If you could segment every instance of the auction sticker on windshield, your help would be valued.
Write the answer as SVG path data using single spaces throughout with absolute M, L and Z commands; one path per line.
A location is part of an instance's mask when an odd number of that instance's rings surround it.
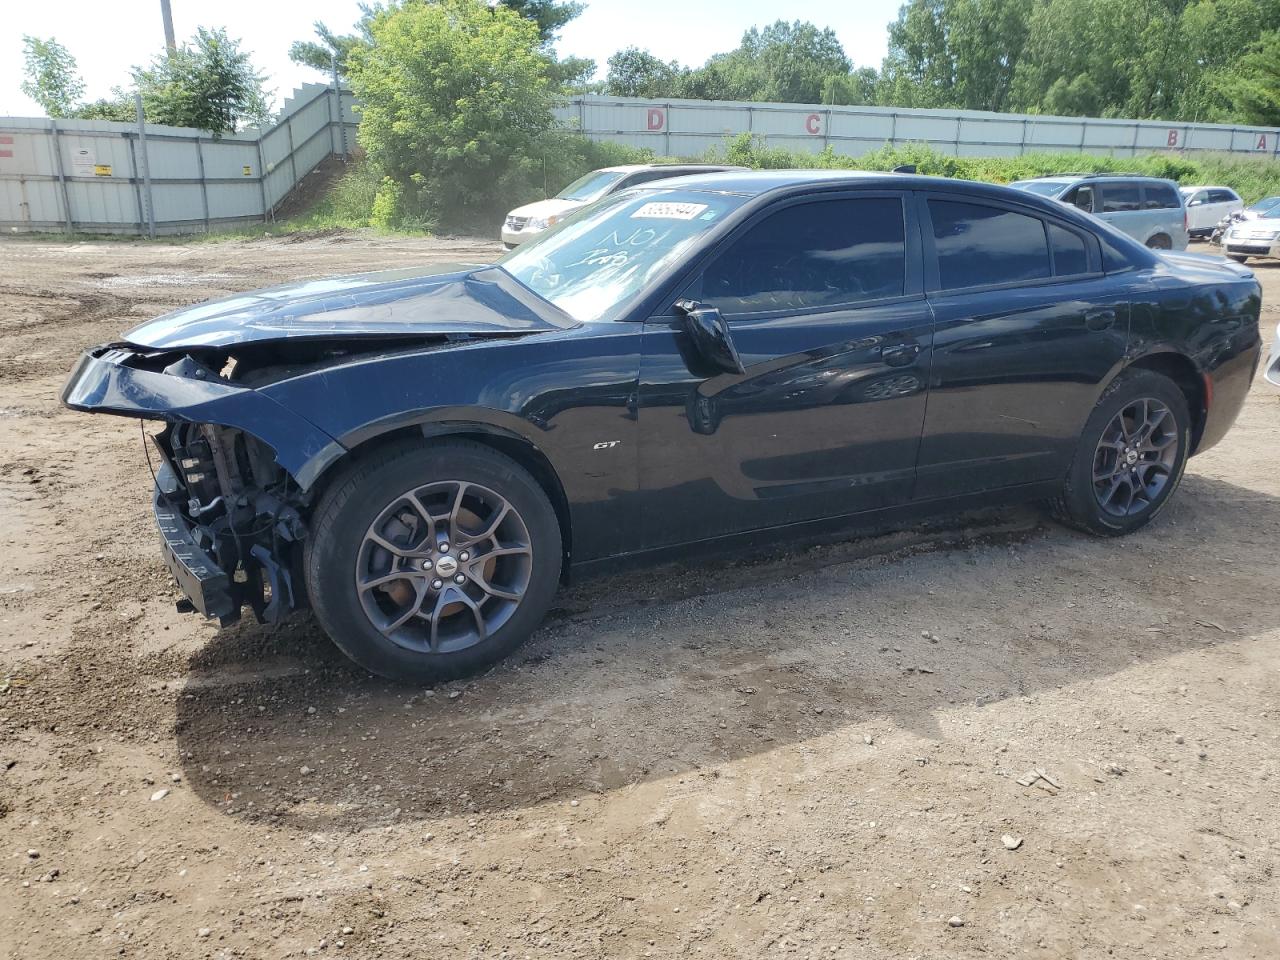
M 707 204 L 683 202 L 649 202 L 644 204 L 631 214 L 631 218 L 692 220 L 707 209 Z

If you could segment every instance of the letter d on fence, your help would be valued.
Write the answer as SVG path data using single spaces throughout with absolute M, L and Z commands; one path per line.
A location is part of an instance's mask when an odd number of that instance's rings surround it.
M 661 108 L 649 108 L 647 112 L 647 129 L 650 131 L 660 131 L 664 129 L 666 124 L 666 119 L 665 110 Z

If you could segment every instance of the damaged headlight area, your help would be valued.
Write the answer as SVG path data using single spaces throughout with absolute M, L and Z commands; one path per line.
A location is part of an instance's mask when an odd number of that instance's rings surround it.
M 154 351 L 116 343 L 88 350 L 72 373 L 62 397 L 72 409 L 160 421 L 164 427 L 151 433 L 146 452 L 155 478 L 154 508 L 166 564 L 188 597 L 178 608 L 193 609 L 226 625 L 237 620 L 246 605 L 262 620 L 273 622 L 308 604 L 299 574 L 311 487 L 320 471 L 344 452 L 339 444 L 311 422 L 254 388 L 249 376 L 268 381 L 297 368 L 286 365 L 244 367 L 223 352 Z
M 275 460 L 272 451 L 256 438 L 240 430 L 210 424 L 170 423 L 151 437 L 159 457 L 156 473 L 155 512 L 165 549 L 165 561 L 189 598 L 179 609 L 195 609 L 225 625 L 237 619 L 243 606 L 249 606 L 261 622 L 276 622 L 306 604 L 300 571 L 306 529 L 301 512 L 307 498 Z

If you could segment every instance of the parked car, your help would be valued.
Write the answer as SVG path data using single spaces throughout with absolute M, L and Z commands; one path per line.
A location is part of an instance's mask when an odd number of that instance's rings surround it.
M 1244 203 L 1237 193 L 1230 188 L 1221 186 L 1182 186 L 1180 191 L 1184 199 L 1187 213 L 1187 231 L 1190 237 L 1208 237 L 1222 218 L 1244 209 Z
M 154 506 L 166 561 L 194 608 L 227 624 L 247 605 L 266 621 L 310 605 L 323 629 L 356 661 L 381 676 L 423 682 L 475 671 L 508 653 L 537 626 L 564 577 L 622 565 L 836 532 L 858 525 L 970 506 L 1046 499 L 1063 521 L 1104 537 L 1130 533 L 1157 516 L 1179 484 L 1188 456 L 1213 447 L 1237 418 L 1258 362 L 1260 287 L 1251 270 L 1217 257 L 1153 252 L 1091 216 L 1023 190 L 911 175 L 762 170 L 704 175 L 618 193 L 488 266 L 431 271 L 423 268 L 301 282 L 176 311 L 84 353 L 62 394 L 72 409 L 157 420 Z
M 1177 185 L 1171 180 L 1137 176 L 1102 175 L 1061 175 L 1014 182 L 1011 187 L 1055 199 L 1095 216 L 1150 248 L 1165 250 L 1183 250 L 1188 242 L 1186 211 Z
M 1250 257 L 1280 258 L 1280 205 L 1271 211 L 1272 215 L 1264 216 L 1256 219 L 1235 221 L 1226 231 L 1222 238 L 1223 252 L 1233 260 L 1243 264 Z
M 1233 224 L 1242 220 L 1250 220 L 1265 216 L 1274 208 L 1280 207 L 1280 197 L 1266 197 L 1247 207 L 1228 214 L 1219 221 L 1210 235 L 1210 242 L 1214 244 L 1220 244 L 1222 237 Z
M 745 169 L 741 167 L 706 164 L 643 164 L 609 167 L 593 171 L 576 180 L 554 197 L 523 205 L 509 212 L 502 227 L 501 240 L 508 251 L 534 237 L 563 220 L 573 211 L 604 196 L 654 181 L 689 175 Z

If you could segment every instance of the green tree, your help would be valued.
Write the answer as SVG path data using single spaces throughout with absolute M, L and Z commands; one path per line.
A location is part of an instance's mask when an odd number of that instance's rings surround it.
M 229 38 L 225 29 L 207 30 L 200 27 L 192 41 L 174 51 L 159 54 L 148 68 L 134 68 L 133 78 L 143 98 L 145 114 L 150 122 L 193 127 L 219 134 L 236 131 L 238 125 L 261 125 L 270 117 L 262 79 L 237 41 Z
M 358 44 L 367 42 L 367 37 L 356 34 L 338 35 L 322 22 L 316 21 L 313 25 L 318 40 L 294 41 L 289 48 L 289 58 L 297 64 L 311 67 L 327 75 L 331 73 L 335 57 L 340 75 L 345 76 L 347 71 L 347 61 L 351 51 Z M 369 9 L 362 5 L 363 10 Z
M 131 95 L 117 87 L 112 90 L 112 97 L 100 99 L 77 107 L 72 116 L 78 119 L 115 121 L 120 122 L 134 122 L 136 118 L 136 107 Z
M 1243 56 L 1230 76 L 1220 77 L 1217 82 L 1217 90 L 1231 106 L 1233 115 L 1246 123 L 1269 126 L 1280 125 L 1280 32 L 1274 31 L 1268 33 Z
M 503 184 L 551 123 L 552 84 L 537 25 L 507 8 L 491 11 L 473 0 L 443 0 L 431 3 L 411 3 L 379 13 L 370 24 L 372 43 L 354 48 L 348 66 L 350 81 L 363 106 L 359 137 L 371 162 L 386 178 L 377 206 L 383 222 L 466 225 L 494 215 L 503 201 Z
M 59 118 L 71 116 L 84 94 L 85 86 L 79 75 L 76 60 L 70 52 L 53 38 L 45 39 L 23 35 L 24 77 L 20 87 L 21 91 L 41 106 L 51 118 Z
M 534 22 L 537 26 L 542 43 L 549 44 L 556 39 L 561 28 L 581 14 L 584 8 L 584 4 L 577 2 L 562 2 L 562 0 L 502 0 L 502 6 L 513 11 L 519 15 Z
M 647 51 L 632 46 L 617 52 L 608 58 L 604 92 L 611 96 L 656 98 L 672 96 L 678 78 L 685 72 L 676 61 L 665 62 Z
M 1030 14 L 1036 0 L 912 0 L 901 8 L 897 20 L 889 26 L 889 47 L 878 88 L 882 102 L 901 106 L 938 107 L 1000 111 L 1007 109 L 1013 77 L 1025 45 Z

